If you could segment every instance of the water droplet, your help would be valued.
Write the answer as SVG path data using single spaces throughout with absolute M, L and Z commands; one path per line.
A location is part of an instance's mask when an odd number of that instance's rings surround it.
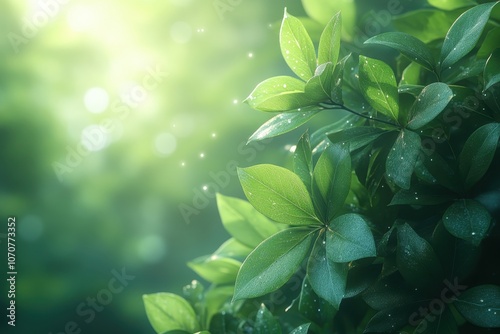
M 286 88 L 288 86 L 285 84 L 283 84 L 283 88 Z
M 248 53 L 248 58 L 253 58 L 253 53 L 249 52 L 251 53 Z
M 471 233 L 472 237 L 473 236 L 477 234 L 474 232 Z

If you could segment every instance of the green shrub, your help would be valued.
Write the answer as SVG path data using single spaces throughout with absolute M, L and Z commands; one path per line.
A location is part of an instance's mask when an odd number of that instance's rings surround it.
M 434 25 L 421 21 L 423 8 L 403 15 L 406 19 L 396 18 L 395 25 L 401 30 L 379 34 L 367 40 L 361 55 L 354 52 L 353 44 L 341 42 L 341 13 L 335 14 L 324 29 L 318 41 L 318 52 L 300 20 L 285 12 L 280 32 L 280 47 L 285 60 L 297 77 L 281 76 L 268 79 L 258 85 L 245 101 L 254 109 L 278 113 L 256 131 L 249 141 L 266 139 L 296 129 L 321 112 L 336 114 L 339 120 L 299 139 L 293 154 L 293 170 L 266 164 L 238 169 L 238 176 L 248 202 L 218 194 L 217 201 L 222 223 L 232 237 L 213 253 L 193 260 L 187 265 L 212 285 L 206 289 L 197 280 L 184 288 L 183 297 L 167 293 L 144 296 L 147 315 L 156 333 L 453 333 L 480 333 L 490 328 L 500 328 L 499 218 L 500 214 L 500 156 L 498 146 L 500 135 L 500 80 L 499 15 L 491 13 L 497 2 L 471 6 L 471 1 L 431 1 L 453 12 L 435 11 L 453 17 L 453 24 L 440 36 Z M 371 54 L 384 54 L 382 61 Z

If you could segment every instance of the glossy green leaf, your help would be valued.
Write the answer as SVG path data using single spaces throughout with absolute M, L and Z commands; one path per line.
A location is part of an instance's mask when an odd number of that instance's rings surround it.
M 434 288 L 442 283 L 443 277 L 443 271 L 437 256 L 429 243 L 418 235 L 407 223 L 398 227 L 397 232 L 397 237 L 398 241 L 397 248 L 397 263 L 399 271 L 406 281 L 412 286 L 418 289 L 430 291 Z
M 398 92 L 401 93 L 407 93 L 412 95 L 416 97 L 420 94 L 424 87 L 425 86 L 420 85 L 400 84 L 400 85 L 398 88 Z
M 332 77 L 331 94 L 330 92 L 331 101 L 336 104 L 340 105 L 344 105 L 342 92 L 343 90 L 343 81 L 344 71 L 345 65 L 347 61 L 351 56 L 350 54 L 345 57 L 339 61 L 335 67 L 334 72 Z
M 348 128 L 332 133 L 328 134 L 328 137 L 332 143 L 336 144 L 349 143 L 349 149 L 353 151 L 366 145 L 374 141 L 383 134 L 388 131 L 382 129 L 370 126 L 355 126 L 357 127 Z
M 393 71 L 388 65 L 381 61 L 363 56 L 359 56 L 359 82 L 362 93 L 366 99 L 374 109 L 390 117 L 396 121 L 398 120 L 399 108 L 399 101 L 397 87 L 395 77 Z
M 214 253 L 214 255 L 225 257 L 238 258 L 242 257 L 243 258 L 247 256 L 253 249 L 241 243 L 234 238 L 230 238 L 221 245 Z
M 456 83 L 465 79 L 470 78 L 476 77 L 483 73 L 486 61 L 485 59 L 477 59 L 473 54 L 463 58 L 457 62 L 447 68 L 443 69 L 441 75 L 441 81 L 446 83 L 449 85 Z
M 298 79 L 287 76 L 276 76 L 268 79 L 258 84 L 247 99 L 244 102 L 249 104 L 249 106 L 257 110 L 264 111 L 288 111 L 311 105 L 314 102 L 307 98 L 304 92 L 305 88 L 305 83 Z
M 472 288 L 462 293 L 454 303 L 457 309 L 466 320 L 479 327 L 494 328 L 500 328 L 500 286 L 496 285 L 481 285 Z
M 376 250 L 372 232 L 363 217 L 357 214 L 345 214 L 334 219 L 330 224 L 326 234 L 326 249 L 328 258 L 335 262 L 348 262 L 363 258 L 376 256 Z
M 446 107 L 453 97 L 453 92 L 445 83 L 432 83 L 424 88 L 418 96 L 411 108 L 409 114 L 408 128 L 414 130 L 421 128 L 437 117 Z
M 280 334 L 282 333 L 280 325 L 278 321 L 274 317 L 270 311 L 266 307 L 262 303 L 257 313 L 256 318 L 254 325 L 254 330 L 255 334 L 266 334 L 273 333 Z
M 245 168 L 238 168 L 238 175 L 245 194 L 252 205 L 260 212 L 272 219 L 278 222 L 293 225 L 306 225 L 317 224 L 319 221 L 315 213 L 314 207 L 308 192 L 304 184 L 297 175 L 287 169 L 273 165 L 263 164 Z
M 217 284 L 233 283 L 235 280 L 239 269 L 242 263 L 231 258 L 227 258 L 215 255 L 210 255 L 199 257 L 187 263 L 188 266 L 200 276 L 207 281 Z
M 386 164 L 386 171 L 387 177 L 400 187 L 404 189 L 409 189 L 410 185 L 411 177 L 415 168 L 415 165 L 420 152 L 421 144 L 421 140 L 419 135 L 411 131 L 404 129 L 400 133 L 387 157 Z
M 329 62 L 335 65 L 338 60 L 340 48 L 340 42 L 342 29 L 342 25 L 341 12 L 338 12 L 331 18 L 329 22 L 326 26 L 321 35 L 319 43 L 318 52 L 318 64 L 323 64 Z
M 467 54 L 473 49 L 479 39 L 484 28 L 488 20 L 493 7 L 498 3 L 494 2 L 476 6 L 463 13 L 453 24 L 450 28 L 445 38 L 441 51 L 440 61 L 442 69 L 448 68 Z
M 199 324 L 196 318 L 196 314 L 190 304 L 183 298 L 174 294 L 168 293 L 157 293 L 155 294 L 143 295 L 143 299 L 148 319 L 156 333 L 160 334 L 168 331 L 179 330 L 184 330 L 188 332 L 193 333 L 199 330 Z
M 351 180 L 351 159 L 348 145 L 335 144 L 329 146 L 324 150 L 315 166 L 313 173 L 313 198 L 318 207 L 322 209 L 322 216 L 327 224 L 342 208 L 346 198 L 349 192 Z
M 483 75 L 484 79 L 484 87 L 483 91 L 487 90 L 492 86 L 500 81 L 500 48 L 497 48 L 490 56 L 487 61 L 485 66 Z
M 295 150 L 293 158 L 293 167 L 294 173 L 298 175 L 309 191 L 311 187 L 313 169 L 313 165 L 311 147 L 310 142 L 310 138 L 308 132 L 306 132 L 300 138 Z
M 364 44 L 374 44 L 387 46 L 397 50 L 407 57 L 412 61 L 414 61 L 422 65 L 430 70 L 433 70 L 435 66 L 435 62 L 431 52 L 427 46 L 420 40 L 408 34 L 400 32 L 387 32 L 373 37 L 367 40 Z
M 488 169 L 494 156 L 500 137 L 500 123 L 489 123 L 478 128 L 467 140 L 459 156 L 459 168 L 466 188 L 470 188 L 481 179 Z
M 308 262 L 307 270 L 309 281 L 313 289 L 319 297 L 329 302 L 334 308 L 338 309 L 345 292 L 348 269 L 348 265 L 344 263 L 336 263 L 329 258 L 328 254 L 327 245 L 325 239 L 325 234 L 321 232 L 316 241 Z
M 288 281 L 298 268 L 308 252 L 313 238 L 313 235 L 309 229 L 299 228 L 291 228 L 282 231 L 269 238 L 259 245 L 247 258 L 244 262 L 239 271 L 235 285 L 235 292 L 233 301 L 238 299 L 258 297 L 276 290 Z
M 316 67 L 316 56 L 314 46 L 305 28 L 300 20 L 289 14 L 288 14 L 285 7 L 285 10 L 280 32 L 280 45 L 282 54 L 286 62 L 292 71 L 298 76 L 305 81 L 310 79 L 315 71 Z
M 486 235 L 489 229 L 492 218 L 486 208 L 475 200 L 467 199 L 463 199 L 456 202 L 447 209 L 443 216 L 443 223 L 449 233 L 458 238 L 466 240 L 472 243 L 473 245 L 478 246 Z
M 308 332 L 309 326 L 310 328 L 310 323 L 306 323 L 306 324 L 301 325 L 290 332 L 290 334 L 307 334 Z
M 421 81 L 420 78 L 421 74 L 423 71 L 423 67 L 419 64 L 415 62 L 411 62 L 403 71 L 402 76 L 400 82 L 400 87 L 404 85 L 420 86 Z
M 437 8 L 445 10 L 452 10 L 469 6 L 472 6 L 477 4 L 477 2 L 472 0 L 428 0 L 429 4 Z
M 307 106 L 293 111 L 280 113 L 266 122 L 255 131 L 249 139 L 248 142 L 256 141 L 274 137 L 291 131 L 306 123 L 324 108 L 317 106 Z
M 237 198 L 217 194 L 217 204 L 223 225 L 230 235 L 245 245 L 254 248 L 265 239 L 279 231 L 277 225 L 260 213 L 248 202 Z
M 319 65 L 315 72 L 314 76 L 309 79 L 306 84 L 305 89 L 305 93 L 308 98 L 313 101 L 320 102 L 324 102 L 330 100 L 330 95 L 332 88 L 332 77 L 334 69 L 334 65 L 330 62 Z

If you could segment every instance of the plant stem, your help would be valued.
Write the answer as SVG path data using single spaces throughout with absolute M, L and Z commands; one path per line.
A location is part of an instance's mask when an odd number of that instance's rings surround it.
M 342 109 L 347 111 L 358 116 L 366 119 L 375 121 L 379 122 L 396 127 L 396 128 L 400 128 L 401 126 L 395 123 L 381 119 L 375 118 L 375 117 L 360 113 L 345 106 L 346 105 L 335 104 L 323 103 L 318 104 L 323 108 L 328 109 Z

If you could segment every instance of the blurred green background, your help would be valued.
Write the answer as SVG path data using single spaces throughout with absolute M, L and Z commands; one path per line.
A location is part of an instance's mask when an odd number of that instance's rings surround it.
M 84 333 L 153 333 L 143 309 L 142 294 L 164 291 L 178 292 L 196 276 L 185 264 L 188 260 L 213 251 L 228 237 L 220 223 L 213 194 L 218 191 L 228 195 L 243 196 L 237 178 L 227 173 L 228 165 L 248 166 L 261 162 L 282 163 L 289 157 L 286 148 L 298 134 L 264 144 L 243 146 L 247 139 L 270 115 L 253 111 L 241 102 L 257 83 L 270 76 L 289 73 L 279 54 L 278 29 L 285 2 L 260 0 L 249 1 L 153 0 L 120 1 L 68 0 L 23 1 L 1 0 L 0 7 L 0 162 L 1 250 L 6 255 L 6 225 L 8 217 L 16 216 L 17 236 L 16 328 L 7 326 L 5 315 L 8 301 L 6 280 L 2 278 L 2 333 L 61 333 L 71 321 Z M 121 292 L 108 293 L 114 270 L 130 276 Z M 304 15 L 300 0 L 285 3 L 293 15 Z M 92 317 L 90 300 L 99 296 L 110 301 L 96 308 Z M 6 256 L 2 256 L 2 269 L 7 267 Z

